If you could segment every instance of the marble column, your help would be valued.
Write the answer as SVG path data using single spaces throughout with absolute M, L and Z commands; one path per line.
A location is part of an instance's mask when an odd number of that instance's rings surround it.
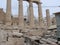
M 38 2 L 38 14 L 40 15 L 38 15 L 39 27 L 42 28 L 43 28 L 43 20 L 42 11 L 41 2 Z
M 6 25 L 11 25 L 11 0 L 7 0 L 7 4 L 6 13 Z
M 50 14 L 49 9 L 46 9 L 46 17 L 47 23 L 47 27 L 51 26 Z
M 19 9 L 18 14 L 19 22 L 19 26 L 22 28 L 24 26 L 24 22 L 23 11 L 23 0 L 18 0 L 19 4 L 19 7 L 18 11 Z
M 30 0 L 29 3 L 29 13 L 30 11 L 29 16 L 30 20 L 29 18 L 30 24 L 30 28 L 34 28 L 34 17 L 33 8 L 33 4 Z

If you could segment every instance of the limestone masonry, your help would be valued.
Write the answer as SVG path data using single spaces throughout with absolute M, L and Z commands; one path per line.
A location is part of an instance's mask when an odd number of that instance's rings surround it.
M 11 0 L 7 0 L 7 2 L 6 6 L 7 4 L 6 8 L 6 12 L 3 11 L 3 8 L 0 8 L 0 45 L 41 45 L 39 44 L 48 45 L 46 44 L 53 45 L 57 45 L 56 42 L 57 42 L 54 38 L 56 37 L 53 37 L 57 34 L 55 33 L 57 28 L 56 26 L 56 22 L 55 17 L 51 18 L 50 15 L 49 9 L 46 9 L 46 18 L 43 18 L 42 13 L 42 8 L 41 4 L 43 4 L 39 1 L 41 0 L 17 0 L 18 2 L 18 17 L 16 17 L 12 16 L 11 9 Z M 28 1 L 29 3 L 29 9 L 28 7 L 29 12 L 28 16 L 30 16 L 28 18 L 24 18 L 23 13 L 24 9 L 23 11 L 23 1 Z M 34 16 L 33 7 L 33 3 L 36 3 L 38 6 L 38 20 L 35 20 Z M 50 39 L 53 38 L 53 40 Z

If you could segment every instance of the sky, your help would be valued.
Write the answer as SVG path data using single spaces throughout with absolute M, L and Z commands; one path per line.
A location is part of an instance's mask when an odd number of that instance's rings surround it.
M 53 15 L 53 13 L 58 12 L 60 12 L 60 7 L 49 7 L 50 6 L 60 6 L 60 0 L 41 0 L 42 4 L 42 13 L 44 18 L 46 15 L 46 9 L 49 9 L 50 11 L 50 15 Z M 11 2 L 12 8 L 12 15 L 13 15 L 17 16 L 18 14 L 18 1 L 16 0 L 12 0 L 12 4 Z M 23 10 L 24 15 L 27 15 L 27 9 L 29 5 L 28 2 L 24 1 L 23 2 L 23 8 L 24 12 Z M 4 8 L 3 9 L 6 13 L 6 1 L 8 0 L 0 0 L 0 8 Z M 37 4 L 33 3 L 33 8 L 34 6 L 33 10 L 34 8 L 34 16 L 37 17 L 38 17 L 38 8 Z M 46 7 L 47 5 L 48 7 Z

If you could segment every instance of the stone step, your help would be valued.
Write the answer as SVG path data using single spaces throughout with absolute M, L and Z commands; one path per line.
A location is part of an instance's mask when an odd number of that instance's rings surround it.
M 47 39 L 42 38 L 41 40 L 46 42 L 50 44 L 54 44 L 53 45 L 55 44 L 56 45 L 56 43 L 51 41 Z

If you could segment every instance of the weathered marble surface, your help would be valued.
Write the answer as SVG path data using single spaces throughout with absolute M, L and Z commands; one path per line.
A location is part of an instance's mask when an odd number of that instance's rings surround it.
M 7 41 L 7 45 L 24 45 L 24 38 L 16 38 L 10 37 L 8 43 Z
M 0 29 L 0 45 L 6 45 L 7 33 L 6 31 Z

